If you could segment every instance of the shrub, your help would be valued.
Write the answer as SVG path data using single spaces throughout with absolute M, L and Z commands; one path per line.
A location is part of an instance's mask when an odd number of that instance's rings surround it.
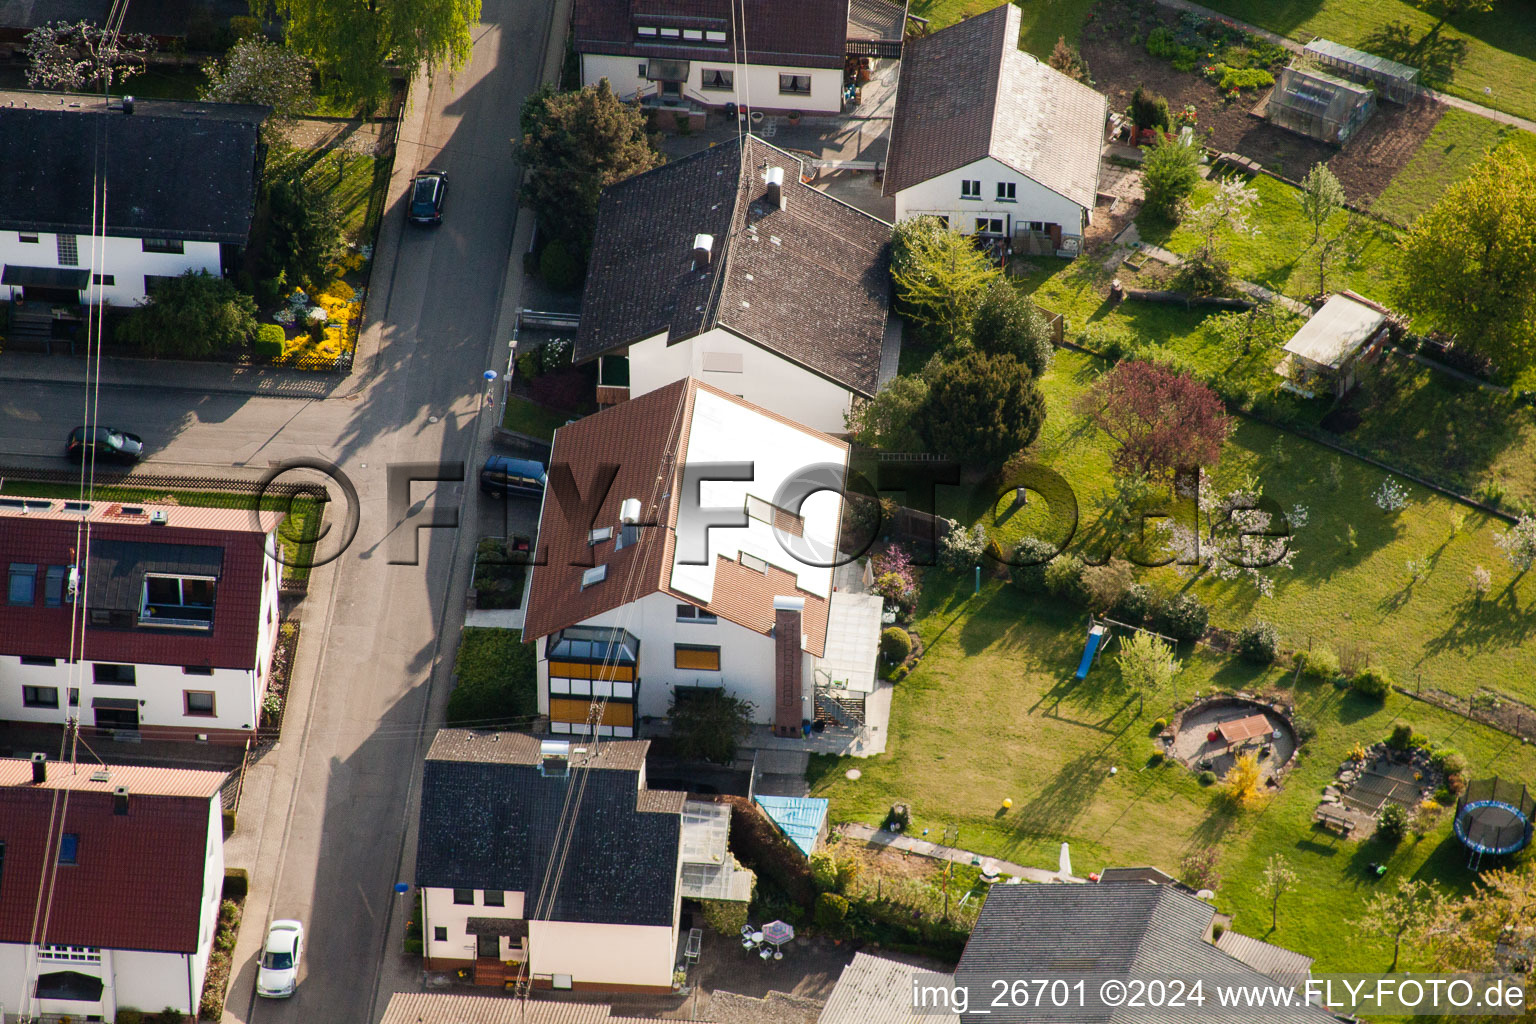
M 883 630 L 880 640 L 880 651 L 883 658 L 891 664 L 901 664 L 905 662 L 912 650 L 912 640 L 906 629 L 896 626 L 890 626 Z
M 1400 751 L 1407 751 L 1410 747 L 1413 734 L 1412 726 L 1407 723 L 1396 724 L 1386 742 L 1389 748 Z
M 1383 669 L 1375 667 L 1368 667 L 1357 674 L 1351 682 L 1352 688 L 1364 696 L 1383 701 L 1392 687 L 1392 680 L 1389 674 Z
M 1168 719 L 1160 717 L 1154 721 L 1152 728 L 1154 733 L 1160 733 L 1168 728 Z
M 1447 776 L 1456 775 L 1465 775 L 1469 766 L 1467 758 L 1458 751 L 1452 748 L 1441 748 L 1432 753 L 1431 764 Z
M 119 1007 L 114 1018 L 117 1024 L 143 1024 L 144 1019 L 144 1015 L 142 1011 L 136 1009 L 124 1007 Z
M 1127 589 L 1114 605 L 1113 614 L 1119 619 L 1132 625 L 1142 625 L 1153 612 L 1156 604 L 1155 596 L 1152 590 L 1144 584 L 1136 583 Z
M 1375 837 L 1391 846 L 1395 846 L 1401 842 L 1408 830 L 1408 815 L 1398 803 L 1388 802 L 1379 815 Z
M 750 702 L 731 695 L 721 689 L 689 690 L 675 690 L 668 712 L 674 754 L 685 760 L 697 760 L 726 764 L 735 760 L 738 742 L 750 734 L 754 705 Z
M 1244 659 L 1257 664 L 1270 664 L 1274 662 L 1278 653 L 1279 637 L 1277 628 L 1271 623 L 1261 620 L 1256 620 L 1243 628 L 1238 635 L 1238 650 Z
M 1220 883 L 1220 876 L 1216 870 L 1218 854 L 1214 848 L 1207 847 L 1185 855 L 1181 864 L 1179 880 L 1192 889 L 1216 889 Z
M 760 881 L 765 879 L 801 908 L 810 907 L 815 896 L 810 869 L 806 859 L 761 810 L 743 796 L 729 796 L 722 799 L 732 807 L 730 832 L 731 850 L 742 864 L 758 873 Z
M 1153 56 L 1165 59 L 1171 59 L 1178 47 L 1175 36 L 1172 30 L 1166 26 L 1159 26 L 1149 31 L 1144 44 L 1147 52 Z
M 1197 777 L 1199 784 L 1203 786 L 1209 786 L 1217 783 L 1217 777 L 1213 770 L 1204 770 Z
M 1188 642 L 1196 640 L 1203 636 L 1208 626 L 1210 609 L 1191 593 L 1184 592 L 1171 597 L 1158 608 L 1155 618 L 1156 630 L 1180 642 Z
M 1303 675 L 1309 678 L 1321 680 L 1336 678 L 1340 673 L 1340 662 L 1338 656 L 1329 648 L 1319 647 L 1315 649 L 1297 652 L 1296 661 Z
M 940 541 L 937 554 L 939 563 L 943 568 L 953 571 L 966 571 L 980 565 L 983 553 L 987 544 L 987 536 L 984 527 L 978 524 L 967 530 L 951 521 L 951 527 Z
M 1205 77 L 1224 92 L 1243 89 L 1268 87 L 1274 83 L 1273 75 L 1267 70 L 1262 68 L 1236 68 L 1220 62 L 1205 67 Z
M 1148 149 L 1142 167 L 1142 176 L 1145 199 L 1143 209 L 1153 216 L 1169 221 L 1177 218 L 1185 202 L 1199 183 L 1199 155 L 1195 148 L 1165 139 Z
M 257 360 L 274 361 L 282 356 L 286 337 L 283 328 L 275 324 L 260 324 L 256 329 L 253 345 L 253 355 Z
M 1044 579 L 1047 592 L 1056 597 L 1077 602 L 1082 601 L 1086 596 L 1083 584 L 1084 564 L 1078 556 L 1062 552 L 1054 558 L 1045 566 Z
M 849 902 L 844 897 L 832 892 L 822 892 L 817 896 L 815 906 L 815 922 L 818 928 L 829 933 L 837 934 L 841 933 L 848 914 Z
M 1155 750 L 1150 756 L 1147 763 L 1149 767 L 1157 767 L 1163 764 L 1166 758 L 1164 752 L 1160 750 Z
M 1316 728 L 1309 718 L 1294 717 L 1292 723 L 1298 743 L 1304 743 L 1316 736 Z
M 510 725 L 517 728 L 537 714 L 537 673 L 534 645 L 522 642 L 521 631 L 471 627 L 463 630 L 454 667 L 457 683 L 449 698 L 447 709 L 448 725 L 479 726 Z
M 556 291 L 573 291 L 580 285 L 583 274 L 583 269 L 579 260 L 571 251 L 570 247 L 562 239 L 555 239 L 546 244 L 540 256 L 539 270 L 540 276 L 548 287 Z
M 1056 556 L 1058 550 L 1057 546 L 1033 536 L 1026 536 L 1019 541 L 1011 556 L 1010 577 L 1015 586 L 1028 593 L 1041 594 L 1046 592 L 1045 572 L 1047 566 Z
M 244 346 L 256 332 L 256 307 L 253 299 L 237 290 L 232 282 L 204 271 L 190 270 L 181 275 L 163 280 L 150 301 L 128 313 L 117 326 L 116 335 L 120 342 L 153 356 L 186 357 L 206 356 Z
M 517 376 L 532 379 L 537 378 L 543 371 L 542 360 L 537 349 L 517 354 L 515 361 L 515 372 Z
M 1167 99 L 1138 85 L 1132 97 L 1130 112 L 1133 124 L 1140 129 L 1159 129 L 1165 132 L 1172 129 L 1172 115 Z
M 1099 566 L 1087 566 L 1082 570 L 1081 585 L 1083 593 L 1094 610 L 1105 611 L 1116 605 L 1134 583 L 1133 571 L 1129 562 L 1112 558 L 1106 564 Z
M 818 893 L 834 892 L 838 891 L 838 869 L 836 860 L 831 854 L 824 851 L 819 851 L 812 854 L 809 859 L 812 882 Z

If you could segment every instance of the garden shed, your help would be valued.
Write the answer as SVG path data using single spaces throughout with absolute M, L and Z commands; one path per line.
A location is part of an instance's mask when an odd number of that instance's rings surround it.
M 1321 71 L 1291 66 L 1283 69 L 1268 102 L 1267 115 L 1272 123 L 1320 141 L 1342 145 L 1365 123 L 1375 108 L 1375 96 L 1370 88 Z
M 1347 78 L 1371 84 L 1383 98 L 1402 104 L 1410 102 L 1418 93 L 1419 69 L 1384 57 L 1323 39 L 1317 39 L 1306 45 L 1304 53 L 1321 65 L 1330 69 Z
M 1297 332 L 1285 346 L 1285 357 L 1275 370 L 1302 387 L 1321 385 L 1341 396 L 1355 386 L 1357 367 L 1376 359 L 1387 336 L 1385 308 L 1350 292 L 1333 295 Z

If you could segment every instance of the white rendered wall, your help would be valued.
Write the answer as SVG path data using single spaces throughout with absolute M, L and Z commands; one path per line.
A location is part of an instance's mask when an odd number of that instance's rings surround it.
M 89 235 L 76 235 L 78 263 L 73 269 L 88 269 L 98 274 L 113 275 L 112 286 L 92 287 L 81 295 L 84 300 L 93 303 L 101 299 L 113 306 L 134 306 L 145 299 L 145 275 L 178 276 L 190 269 L 202 269 L 216 276 L 221 274 L 220 243 L 185 240 L 181 254 L 143 252 L 142 239 L 108 236 L 98 243 Z M 53 268 L 59 267 L 56 234 L 38 232 L 36 244 L 20 242 L 21 232 L 0 230 L 0 264 Z M 7 300 L 10 288 L 0 290 Z
M 199 730 L 252 730 L 255 724 L 254 674 L 251 670 L 214 669 L 211 675 L 184 674 L 182 666 L 135 665 L 135 686 L 93 684 L 93 662 L 81 662 L 73 667 L 60 658 L 54 666 L 22 665 L 17 656 L 0 656 L 0 719 L 25 722 L 62 723 L 68 714 L 77 713 L 83 726 L 96 725 L 91 706 L 94 698 L 134 699 L 142 702 L 138 710 L 140 727 L 175 727 Z M 50 686 L 58 688 L 59 708 L 36 708 L 23 706 L 23 686 Z M 184 691 L 212 691 L 215 695 L 215 715 L 186 715 Z M 79 688 L 79 707 L 69 707 L 69 688 Z
M 986 158 L 900 191 L 895 195 L 897 221 L 925 214 L 947 215 L 953 228 L 967 234 L 974 233 L 978 217 L 1003 219 L 1009 238 L 1018 223 L 1040 222 L 1060 224 L 1063 236 L 1081 236 L 1084 211 L 1077 203 L 1033 181 L 992 158 Z M 996 197 L 999 181 L 1015 183 L 1017 202 L 999 202 Z M 981 181 L 980 199 L 963 199 L 961 195 L 962 180 Z
M 485 906 L 484 890 L 474 890 L 474 905 L 457 905 L 453 903 L 453 890 L 446 888 L 427 888 L 423 890 L 426 904 L 423 936 L 425 953 L 427 957 L 460 960 L 476 959 L 476 937 L 466 932 L 469 917 L 496 918 L 519 920 L 524 916 L 524 893 L 509 891 L 504 893 L 505 907 Z M 512 959 L 512 946 L 504 935 L 500 940 L 502 959 Z M 448 929 L 445 942 L 434 939 L 438 926 Z
M 720 106 L 734 102 L 740 107 L 768 110 L 798 110 L 808 115 L 841 112 L 843 70 L 769 65 L 747 65 L 745 78 L 741 68 L 733 64 L 728 51 L 715 60 L 690 60 L 689 77 L 682 90 L 685 97 L 710 106 Z M 616 95 L 623 99 L 643 98 L 660 94 L 660 84 L 646 80 L 642 68 L 648 59 L 641 57 L 582 54 L 582 85 L 594 85 L 605 76 Z M 704 90 L 702 85 L 704 70 L 718 69 L 733 72 L 734 88 L 730 90 Z M 782 73 L 811 77 L 811 91 L 808 95 L 779 93 L 779 77 Z
M 529 972 L 536 978 L 553 975 L 569 975 L 576 984 L 653 986 L 671 988 L 676 945 L 676 927 L 615 925 L 531 920 L 529 938 Z

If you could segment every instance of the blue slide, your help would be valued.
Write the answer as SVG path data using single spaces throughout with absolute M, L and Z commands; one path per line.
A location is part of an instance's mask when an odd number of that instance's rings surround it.
M 1076 673 L 1076 679 L 1080 680 L 1085 679 L 1108 632 L 1105 626 L 1096 623 L 1089 632 L 1084 653 Z

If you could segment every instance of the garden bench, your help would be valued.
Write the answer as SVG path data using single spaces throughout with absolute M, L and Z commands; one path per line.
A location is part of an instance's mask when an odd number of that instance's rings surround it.
M 1355 821 L 1344 813 L 1334 809 L 1329 805 L 1320 805 L 1315 813 L 1315 819 L 1326 828 L 1346 838 L 1352 833 L 1355 827 Z

